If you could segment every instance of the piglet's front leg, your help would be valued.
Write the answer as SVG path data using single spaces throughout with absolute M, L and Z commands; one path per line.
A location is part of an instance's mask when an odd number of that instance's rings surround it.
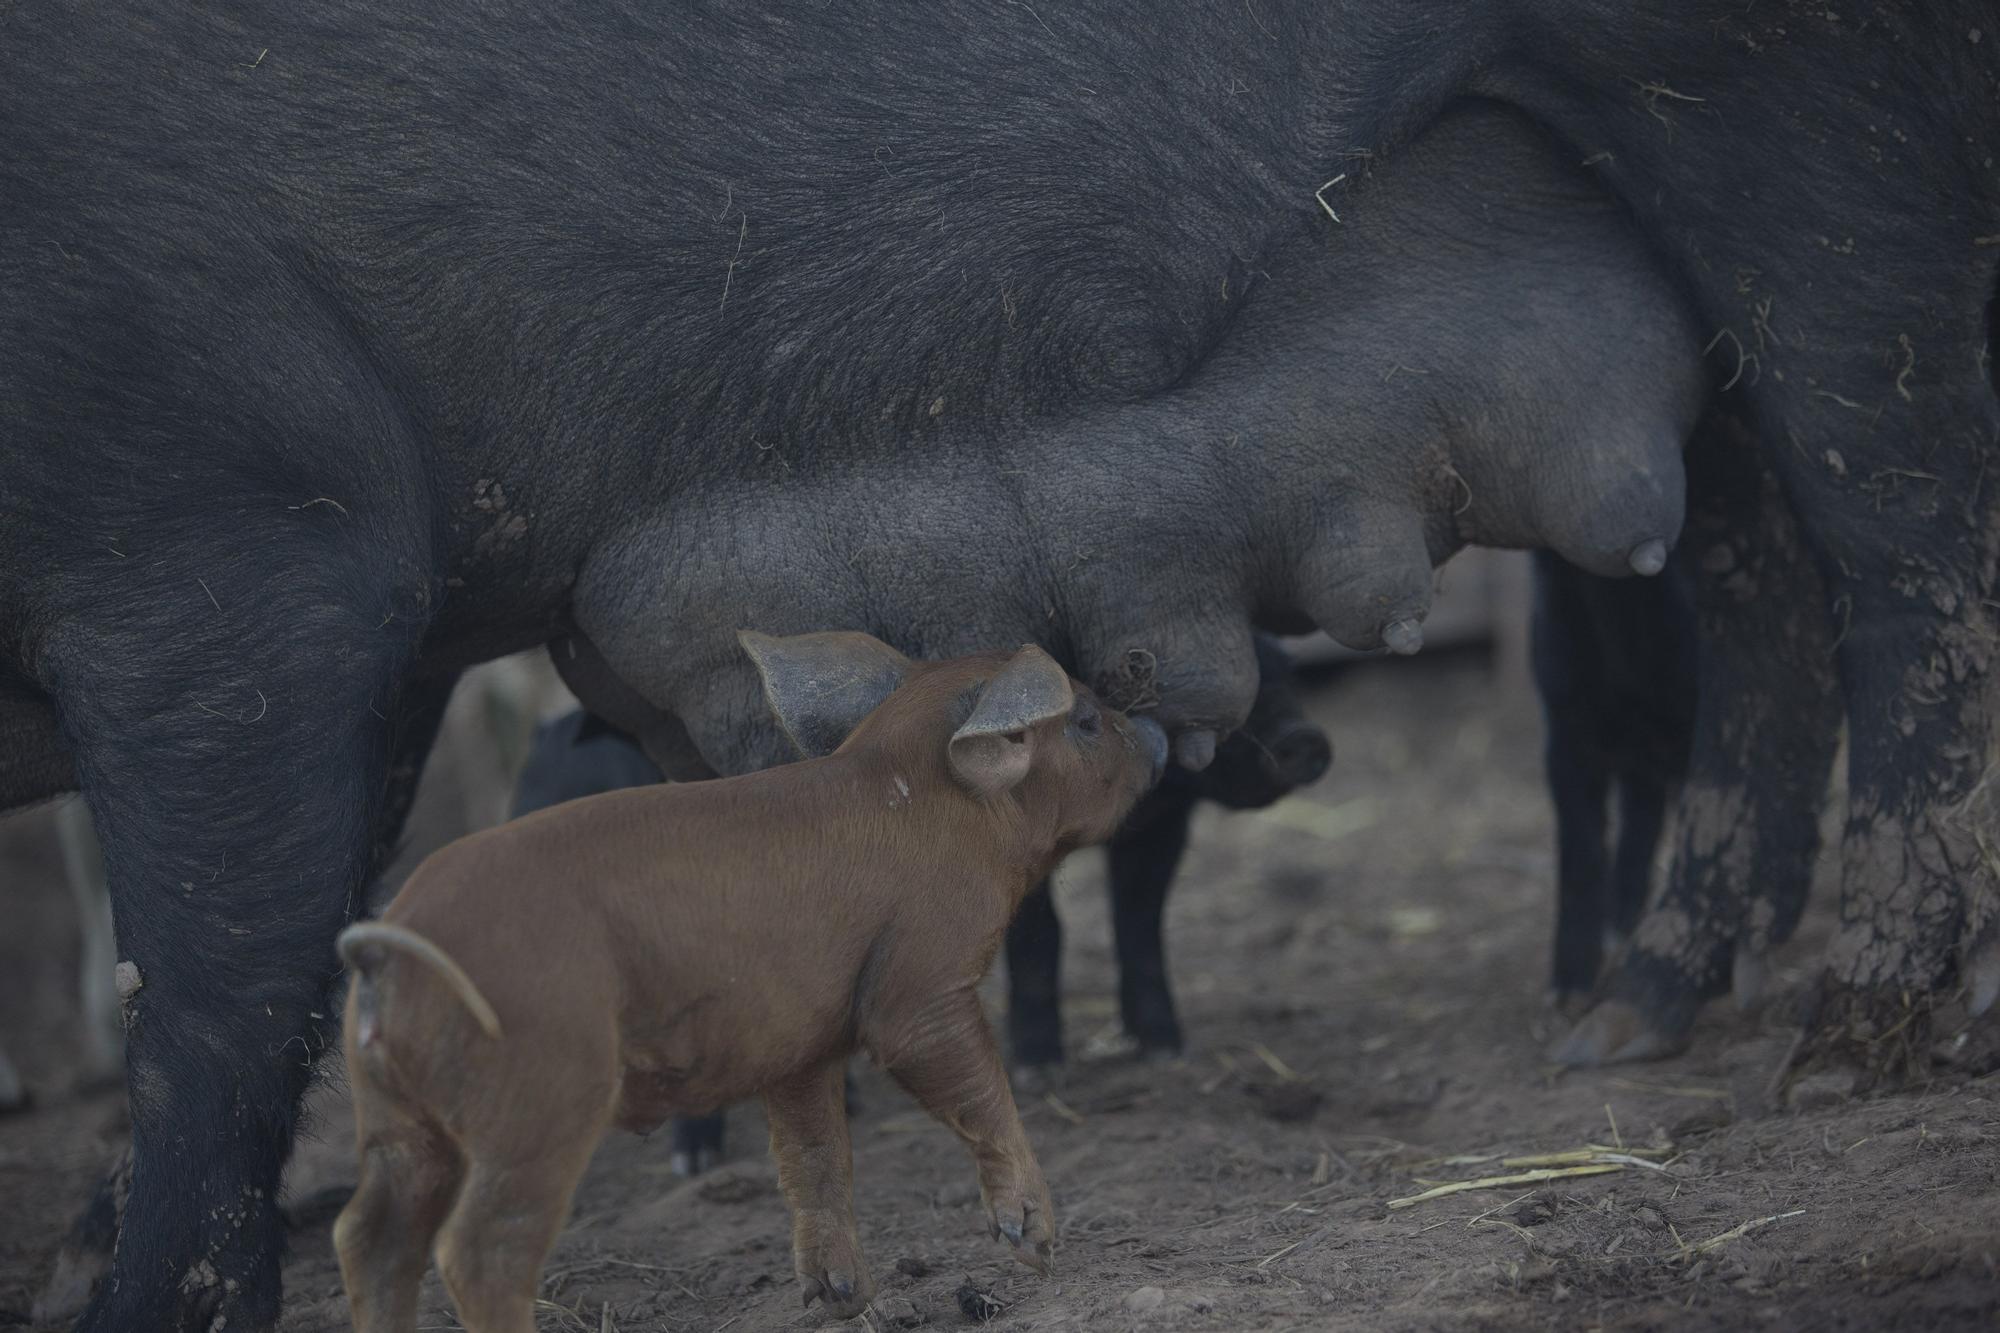
M 772 1147 L 781 1186 L 793 1214 L 793 1249 L 804 1306 L 823 1299 L 829 1312 L 844 1320 L 861 1313 L 873 1296 L 873 1287 L 856 1230 L 852 1204 L 852 1160 L 844 1096 L 844 1061 L 834 1061 L 765 1091 L 765 1100 Z
M 1055 1221 L 1048 1189 L 1018 1114 L 996 1043 L 977 999 L 970 989 L 959 989 L 933 1000 L 899 1029 L 898 1040 L 880 1046 L 887 1071 L 935 1117 L 958 1134 L 974 1158 L 992 1234 L 1007 1241 L 1018 1261 L 1046 1275 L 1055 1237 Z

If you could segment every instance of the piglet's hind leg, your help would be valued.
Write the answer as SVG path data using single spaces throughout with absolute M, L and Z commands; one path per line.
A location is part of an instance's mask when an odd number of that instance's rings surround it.
M 552 1135 L 547 1153 L 503 1162 L 476 1158 L 468 1170 L 464 1187 L 438 1244 L 439 1267 L 467 1333 L 535 1333 L 534 1305 L 541 1269 L 571 1207 L 572 1199 L 599 1135 Z
M 460 1178 L 460 1164 L 445 1145 L 412 1129 L 401 1134 L 369 1136 L 362 1151 L 360 1184 L 335 1225 L 334 1237 L 356 1333 L 406 1333 L 417 1326 L 417 1302 L 422 1275 L 429 1262 L 431 1244 L 452 1203 Z

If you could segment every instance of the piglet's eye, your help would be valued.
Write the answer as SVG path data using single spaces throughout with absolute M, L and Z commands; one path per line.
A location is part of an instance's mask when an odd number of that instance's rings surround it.
M 1072 716 L 1072 723 L 1080 734 L 1086 737 L 1094 737 L 1100 734 L 1102 729 L 1102 716 L 1098 709 L 1088 701 L 1079 703 Z

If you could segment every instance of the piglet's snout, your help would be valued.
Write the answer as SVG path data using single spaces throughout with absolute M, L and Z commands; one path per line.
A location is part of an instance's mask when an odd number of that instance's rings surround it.
M 1302 719 L 1287 723 L 1271 741 L 1265 754 L 1266 763 L 1273 777 L 1291 787 L 1311 785 L 1324 775 L 1330 766 L 1332 755 L 1331 742 L 1320 728 Z
M 1148 717 L 1141 716 L 1128 719 L 1140 744 L 1144 746 L 1151 762 L 1151 784 L 1157 785 L 1165 770 L 1169 752 L 1169 743 L 1165 732 L 1161 726 Z

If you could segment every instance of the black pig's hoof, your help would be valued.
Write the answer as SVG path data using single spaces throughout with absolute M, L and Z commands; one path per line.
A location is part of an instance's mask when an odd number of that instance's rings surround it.
M 2000 932 L 1984 940 L 1968 953 L 1962 969 L 1967 985 L 1967 1010 L 1970 1017 L 1977 1018 L 1987 1013 L 2000 998 Z
M 1127 1027 L 1127 1034 L 1135 1044 L 1137 1057 L 1143 1061 L 1158 1061 L 1176 1059 L 1182 1055 L 1184 1046 L 1183 1038 L 1177 1022 L 1168 1020 Z
M 31 1322 L 37 1325 L 67 1325 L 86 1309 L 104 1278 L 108 1273 L 130 1186 L 131 1154 L 127 1147 L 99 1185 L 86 1208 L 66 1236 L 48 1280 L 32 1306 Z
M 0 1051 L 0 1115 L 33 1109 L 34 1100 L 22 1079 L 4 1053 Z
M 1136 977 L 1127 979 L 1121 985 L 1120 1005 L 1123 1032 L 1140 1058 L 1179 1057 L 1185 1042 L 1171 993 L 1163 977 Z
M 1033 1099 L 1058 1090 L 1062 1086 L 1064 1067 L 1060 1062 L 1016 1062 L 1010 1070 L 1010 1081 L 1017 1100 Z
M 1593 992 L 1589 986 L 1578 987 L 1557 982 L 1545 993 L 1544 1002 L 1547 1008 L 1562 1019 L 1573 1025 L 1581 1021 L 1589 1011 Z
M 1804 1006 L 1800 1033 L 1789 1063 L 1779 1077 L 1788 1084 L 1808 1075 L 1830 1073 L 1850 1074 L 1852 1090 L 1860 1093 L 1906 1086 L 1929 1076 L 1939 996 L 1915 988 L 1854 986 L 1824 975 Z
M 1764 996 L 1768 987 L 1769 971 L 1765 954 L 1746 945 L 1739 945 L 1733 954 L 1730 987 L 1732 1000 L 1740 1012 L 1749 1012 L 1757 1006 Z
M 721 1114 L 675 1120 L 672 1129 L 672 1149 L 670 1165 L 674 1174 L 686 1177 L 696 1176 L 710 1169 L 722 1160 L 725 1122 Z
M 1596 1006 L 1548 1052 L 1550 1059 L 1565 1066 L 1592 1066 L 1659 1059 L 1681 1052 L 1687 1044 L 1686 1036 L 1666 1033 L 1653 1026 L 1637 1008 L 1624 1001 L 1609 998 Z
M 1015 1072 L 1030 1068 L 1059 1066 L 1064 1062 L 1065 1052 L 1059 1020 L 1052 1015 L 1025 1015 L 1018 1012 L 1010 1017 L 1010 1062 Z

